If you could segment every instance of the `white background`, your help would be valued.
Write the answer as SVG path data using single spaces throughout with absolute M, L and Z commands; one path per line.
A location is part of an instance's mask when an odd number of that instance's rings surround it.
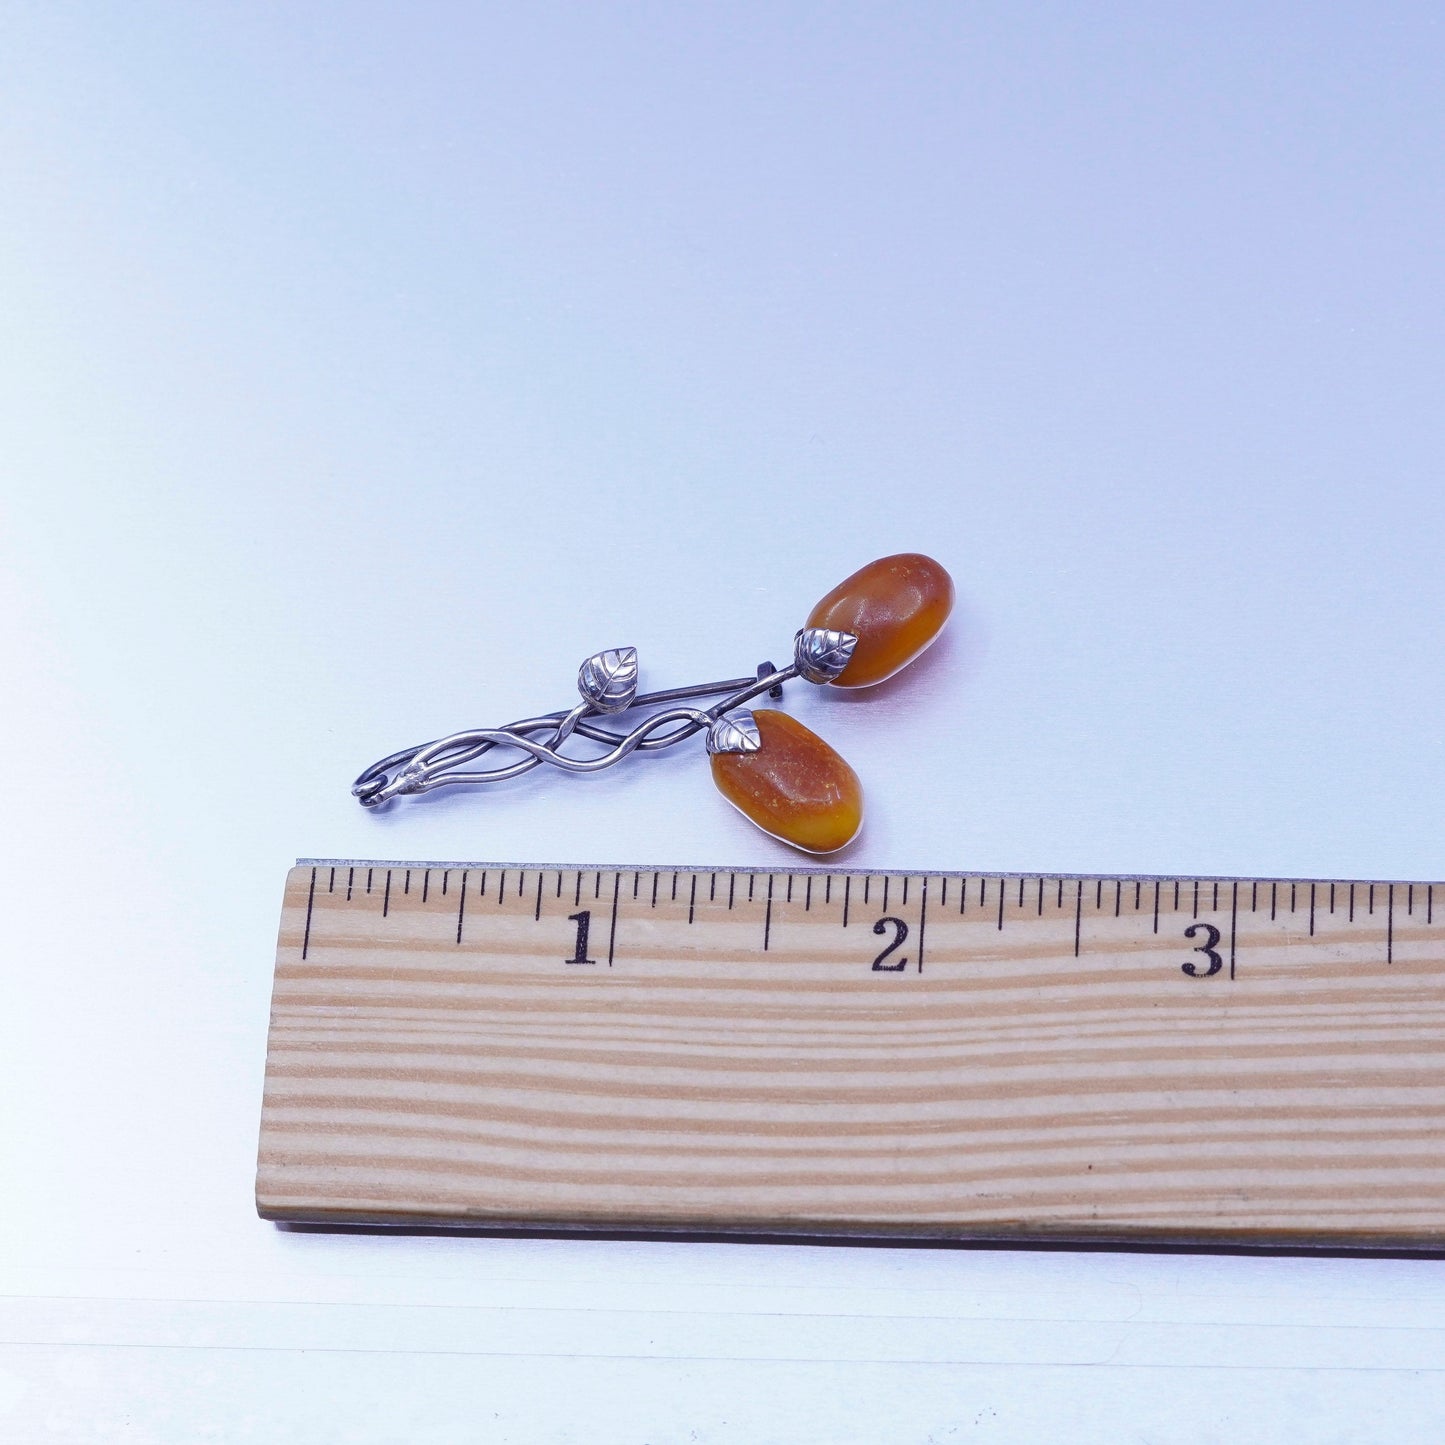
M 274 934 L 284 871 L 295 855 L 784 866 L 790 855 L 728 810 L 686 748 L 589 780 L 546 778 L 364 814 L 346 789 L 373 756 L 440 733 L 564 705 L 583 654 L 634 642 L 649 686 L 734 674 L 780 654 L 816 596 L 873 555 L 922 549 L 953 570 L 961 603 L 945 641 L 879 696 L 798 695 L 790 704 L 864 775 L 871 815 L 848 866 L 1439 879 L 1441 875 L 1442 393 L 1442 20 L 1432 4 L 548 6 L 18 3 L 0 19 L 0 714 L 5 1007 L 0 1012 L 0 1436 L 7 1440 L 482 1442 L 1429 1441 L 1445 1426 L 1445 1268 L 1440 1261 L 332 1235 L 280 1231 L 255 1219 L 251 1195 Z

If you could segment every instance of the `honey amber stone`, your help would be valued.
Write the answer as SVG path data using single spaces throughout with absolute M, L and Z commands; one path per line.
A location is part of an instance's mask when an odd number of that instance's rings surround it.
M 855 572 L 822 598 L 809 615 L 806 626 L 854 633 L 858 640 L 850 660 L 833 684 L 842 687 L 870 686 L 892 676 L 923 652 L 941 631 L 954 605 L 954 587 L 948 572 L 937 562 L 923 554 L 905 553 L 880 558 Z
M 822 739 L 790 715 L 774 710 L 758 709 L 752 713 L 761 737 L 761 748 L 752 752 L 720 752 L 709 755 L 713 778 L 722 795 L 765 832 L 807 852 L 822 854 L 838 850 L 856 838 L 862 824 L 863 802 L 861 784 L 852 767 Z

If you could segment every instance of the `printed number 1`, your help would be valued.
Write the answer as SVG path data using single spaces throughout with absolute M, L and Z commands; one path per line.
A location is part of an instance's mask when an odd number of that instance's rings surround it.
M 583 910 L 578 913 L 569 916 L 569 921 L 577 922 L 577 935 L 574 956 L 563 960 L 567 964 L 595 965 L 597 961 L 587 956 L 590 922 L 590 910 Z

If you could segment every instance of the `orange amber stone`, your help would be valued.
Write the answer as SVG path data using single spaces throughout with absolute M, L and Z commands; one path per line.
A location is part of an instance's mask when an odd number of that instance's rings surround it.
M 849 663 L 832 684 L 843 687 L 865 687 L 889 678 L 922 653 L 941 631 L 953 607 L 954 589 L 950 576 L 939 563 L 922 554 L 906 553 L 881 558 L 856 571 L 821 599 L 808 616 L 806 626 L 852 633 L 859 638 Z
M 856 838 L 862 823 L 863 802 L 861 784 L 852 767 L 822 739 L 791 716 L 775 710 L 761 709 L 752 712 L 761 737 L 761 748 L 754 752 L 723 752 L 709 755 L 714 780 L 722 795 L 765 832 L 807 852 L 832 853 Z

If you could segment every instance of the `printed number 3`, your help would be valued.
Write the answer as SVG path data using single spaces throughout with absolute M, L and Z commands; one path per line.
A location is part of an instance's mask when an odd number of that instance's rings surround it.
M 1194 923 L 1184 930 L 1186 938 L 1192 938 L 1202 930 L 1207 934 L 1206 941 L 1195 946 L 1195 951 L 1203 954 L 1209 959 L 1208 968 L 1201 968 L 1193 961 L 1186 961 L 1181 966 L 1183 972 L 1192 977 L 1201 978 L 1210 977 L 1221 971 L 1223 961 L 1215 946 L 1220 942 L 1221 934 L 1218 928 L 1208 923 Z

